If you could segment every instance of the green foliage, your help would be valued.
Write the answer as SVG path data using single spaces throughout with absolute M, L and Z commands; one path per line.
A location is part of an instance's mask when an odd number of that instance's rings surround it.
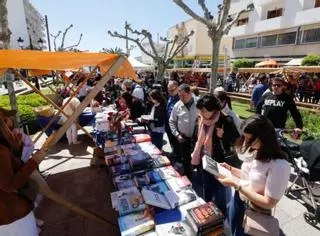
M 33 111 L 33 109 L 39 106 L 48 105 L 48 103 L 40 96 L 38 94 L 32 93 L 33 94 L 23 95 L 17 96 L 17 101 L 19 112 L 21 118 L 28 126 L 30 134 L 37 132 L 40 128 L 35 119 L 35 114 Z M 0 96 L 0 107 L 10 109 L 10 105 L 9 98 L 6 94 L 5 96 Z
M 254 67 L 255 64 L 254 61 L 246 58 L 242 58 L 242 59 L 235 60 L 233 63 L 233 70 L 238 71 L 239 68 L 249 68 Z
M 303 58 L 301 65 L 304 66 L 319 66 L 320 64 L 320 54 L 310 54 Z

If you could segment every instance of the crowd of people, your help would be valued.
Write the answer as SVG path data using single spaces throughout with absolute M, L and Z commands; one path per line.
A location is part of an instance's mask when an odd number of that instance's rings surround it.
M 143 85 L 128 79 L 120 80 L 112 77 L 91 104 L 91 106 L 104 105 L 115 103 L 118 110 L 128 111 L 129 118 L 149 127 L 152 143 L 162 151 L 164 135 L 166 133 L 173 152 L 168 154 L 173 163 L 182 164 L 181 172 L 192 180 L 195 172 L 200 173 L 202 190 L 200 194 L 207 201 L 214 201 L 226 217 L 233 235 L 241 235 L 250 234 L 243 219 L 250 216 L 250 211 L 260 214 L 271 216 L 272 210 L 283 196 L 290 176 L 290 166 L 278 143 L 275 128 L 284 128 L 287 117 L 287 110 L 291 112 L 298 129 L 303 129 L 301 116 L 295 106 L 294 100 L 285 91 L 287 86 L 282 77 L 275 77 L 270 80 L 271 87 L 265 85 L 265 76 L 259 76 L 259 84 L 255 89 L 254 104 L 257 114 L 242 122 L 232 109 L 231 101 L 224 89 L 220 87 L 215 90 L 213 94 L 199 95 L 197 90 L 177 79 L 174 74 L 166 84 L 156 84 L 152 76 L 143 80 L 149 84 Z M 8 235 L 35 235 L 36 225 L 32 211 L 33 205 L 20 194 L 20 190 L 27 183 L 28 179 L 37 166 L 44 159 L 45 153 L 43 149 L 34 153 L 23 151 L 24 143 L 21 137 L 11 130 L 3 117 L 8 111 L 1 111 L 0 122 L 0 150 L 1 154 L 0 163 L 0 235 L 21 231 L 25 233 Z M 203 155 L 208 155 L 243 181 L 237 182 L 233 179 L 213 176 L 204 170 L 201 163 Z M 81 88 L 74 101 L 64 108 L 66 114 L 71 114 L 101 77 L 97 75 L 86 86 Z M 77 144 L 77 130 L 74 123 L 67 132 L 69 144 Z M 69 91 L 65 95 L 64 104 L 75 91 L 69 87 Z M 235 156 L 236 161 L 232 161 L 231 155 Z

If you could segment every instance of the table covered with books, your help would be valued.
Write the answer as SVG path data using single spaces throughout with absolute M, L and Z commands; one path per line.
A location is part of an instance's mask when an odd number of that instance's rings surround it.
M 192 186 L 191 181 L 185 176 L 181 176 L 174 168 L 167 157 L 163 155 L 159 149 L 151 143 L 151 139 L 145 127 L 141 127 L 137 124 L 130 121 L 124 121 L 118 122 L 118 127 L 112 130 L 110 126 L 113 121 L 114 124 L 114 116 L 118 116 L 117 111 L 110 107 L 101 112 L 96 114 L 95 132 L 94 136 L 98 146 L 104 150 L 104 156 L 107 174 L 114 187 L 114 191 L 110 194 L 112 207 L 116 212 L 118 216 L 118 225 L 122 236 L 137 235 L 220 235 L 223 231 L 223 225 L 224 217 L 216 206 L 212 202 L 206 203 L 202 198 L 198 197 Z

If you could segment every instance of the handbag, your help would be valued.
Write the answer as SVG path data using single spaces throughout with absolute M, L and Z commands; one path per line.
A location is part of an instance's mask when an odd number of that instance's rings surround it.
M 257 236 L 279 236 L 280 231 L 279 222 L 274 216 L 261 213 L 261 212 L 256 211 L 249 208 L 250 209 L 246 209 L 244 216 L 243 227 L 246 234 Z

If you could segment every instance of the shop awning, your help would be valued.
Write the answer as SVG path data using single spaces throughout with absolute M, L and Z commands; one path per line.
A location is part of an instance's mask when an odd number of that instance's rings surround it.
M 82 68 L 91 66 L 92 67 L 98 66 L 103 71 L 107 71 L 111 66 L 119 57 L 119 55 L 113 54 L 97 53 L 75 52 L 49 52 L 43 51 L 21 50 L 0 50 L 0 72 L 3 72 L 7 69 L 29 69 L 34 70 L 39 74 L 54 70 L 64 71 Z M 126 60 L 120 67 L 115 74 L 115 76 L 126 78 L 130 78 L 136 80 L 135 73 L 131 65 L 128 60 Z
M 287 66 L 301 66 L 301 65 L 303 58 L 298 58 L 300 59 L 293 59 L 284 65 Z

